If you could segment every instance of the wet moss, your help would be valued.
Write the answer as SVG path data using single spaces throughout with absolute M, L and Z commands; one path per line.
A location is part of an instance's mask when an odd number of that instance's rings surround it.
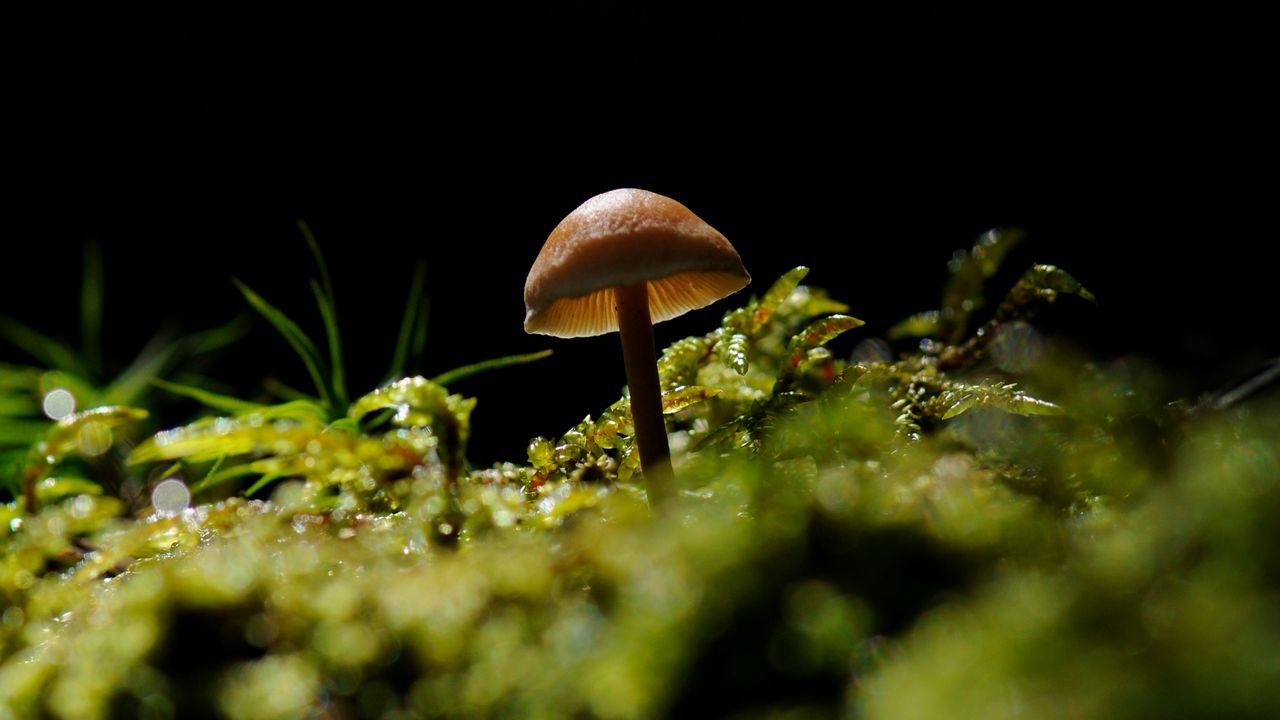
M 555 438 L 534 438 L 524 462 L 473 468 L 465 457 L 473 400 L 446 389 L 455 377 L 538 358 L 516 355 L 437 376 L 403 378 L 348 398 L 333 326 L 327 354 L 274 317 L 313 371 L 318 393 L 266 404 L 168 384 L 211 408 L 211 414 L 155 433 L 142 424 L 147 407 L 105 406 L 35 427 L 7 466 L 11 498 L 0 510 L 0 707 L 18 716 L 91 717 L 649 717 L 694 714 L 815 717 L 1272 717 L 1280 710 L 1274 647 L 1280 635 L 1280 540 L 1273 520 L 1280 507 L 1280 411 L 1259 401 L 1194 412 L 1169 403 L 1151 372 L 1090 360 L 1043 336 L 1030 321 L 1042 305 L 1088 291 L 1056 267 L 1034 266 L 989 312 L 987 284 L 1015 236 L 993 232 L 953 259 L 941 307 L 896 326 L 893 342 L 847 359 L 829 350 L 829 341 L 862 325 L 796 268 L 706 333 L 671 344 L 658 363 L 680 494 L 668 512 L 651 512 L 637 463 L 625 396 Z M 174 514 L 149 508 L 140 478 L 185 477 L 196 505 Z M 1 408 L 28 413 L 40 373 L 0 372 Z M 105 482 L 86 459 L 85 426 L 108 421 L 112 440 L 87 445 L 118 467 L 125 481 Z M 411 300 L 394 366 L 417 344 L 419 304 Z M 324 274 L 314 288 L 323 317 L 333 317 L 332 286 Z M 131 432 L 145 437 L 126 454 L 120 440 Z

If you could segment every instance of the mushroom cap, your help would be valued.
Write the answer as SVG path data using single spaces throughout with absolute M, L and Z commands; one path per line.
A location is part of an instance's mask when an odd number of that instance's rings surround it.
M 526 332 L 565 337 L 587 337 L 619 330 L 614 304 L 614 288 L 647 282 L 651 317 L 655 324 L 711 304 L 751 282 L 738 254 L 725 237 L 674 199 L 640 189 L 618 189 L 592 197 L 564 218 L 551 233 L 530 270 L 525 286 Z

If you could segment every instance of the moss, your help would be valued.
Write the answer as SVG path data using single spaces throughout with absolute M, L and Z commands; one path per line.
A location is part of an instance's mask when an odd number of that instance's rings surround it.
M 980 316 L 989 280 L 1011 239 L 997 232 L 955 258 L 941 308 L 897 326 L 898 354 L 855 362 L 831 353 L 826 344 L 862 324 L 795 269 L 706 334 L 675 342 L 658 361 L 681 496 L 671 512 L 651 513 L 637 466 L 625 396 L 556 438 L 532 439 L 525 462 L 476 469 L 465 462 L 472 400 L 448 391 L 452 378 L 536 357 L 483 362 L 434 379 L 407 377 L 348 400 L 334 326 L 327 355 L 275 316 L 316 377 L 317 395 L 268 405 L 169 383 L 216 413 L 150 434 L 127 454 L 119 441 L 150 407 L 95 409 L 37 429 L 10 472 L 35 474 L 33 510 L 18 495 L 0 510 L 0 706 L 20 716 L 286 718 L 318 713 L 336 717 L 647 717 L 694 714 L 815 717 L 1274 717 L 1280 710 L 1277 607 L 1280 414 L 1260 404 L 1197 414 L 1169 407 L 1155 384 L 1043 343 L 1027 320 L 1044 304 L 1088 292 L 1058 268 L 1032 267 L 987 319 Z M 109 419 L 113 445 L 102 452 L 130 477 L 186 477 L 197 505 L 163 514 L 103 482 L 84 451 L 83 427 Z M 414 346 L 419 305 L 412 300 L 394 365 Z M 332 289 L 326 276 L 315 287 L 323 315 L 332 316 Z M 0 388 L 32 388 L 25 370 L 0 375 Z

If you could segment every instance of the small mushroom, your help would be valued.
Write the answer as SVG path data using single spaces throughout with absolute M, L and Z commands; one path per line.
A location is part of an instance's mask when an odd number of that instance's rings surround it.
M 746 286 L 750 280 L 738 254 L 725 237 L 674 199 L 640 189 L 618 189 L 590 198 L 562 220 L 551 233 L 533 265 L 525 284 L 526 332 L 569 338 L 591 336 L 616 331 L 620 332 L 636 442 L 651 501 L 660 504 L 674 495 L 673 478 L 662 408 L 652 325 L 706 306 Z

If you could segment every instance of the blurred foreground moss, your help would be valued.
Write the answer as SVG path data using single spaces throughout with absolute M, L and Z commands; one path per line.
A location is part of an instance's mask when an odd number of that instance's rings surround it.
M 193 508 L 137 511 L 88 480 L 59 479 L 60 458 L 41 458 L 40 510 L 29 513 L 19 497 L 0 509 L 0 713 L 23 717 L 658 717 L 1274 717 L 1280 714 L 1280 547 L 1277 409 L 1258 403 L 1198 414 L 1170 406 L 1152 372 L 1122 362 L 1092 363 L 1028 323 L 1036 311 L 1065 293 L 1090 297 L 1071 276 L 1047 265 L 1030 269 L 987 319 L 980 317 L 987 281 L 1014 237 L 993 232 L 955 259 L 942 308 L 903 321 L 891 335 L 924 340 L 897 354 L 868 339 L 848 361 L 826 349 L 831 339 L 862 324 L 794 270 L 707 334 L 673 343 L 659 363 L 682 495 L 672 513 L 651 514 L 632 450 L 626 398 L 555 439 L 534 438 L 527 463 L 473 469 L 464 462 L 472 400 L 447 393 L 439 379 L 408 378 L 344 404 L 335 389 L 324 403 L 238 404 L 210 396 L 223 412 L 159 434 L 133 448 L 130 467 L 142 478 L 187 477 L 196 494 Z

